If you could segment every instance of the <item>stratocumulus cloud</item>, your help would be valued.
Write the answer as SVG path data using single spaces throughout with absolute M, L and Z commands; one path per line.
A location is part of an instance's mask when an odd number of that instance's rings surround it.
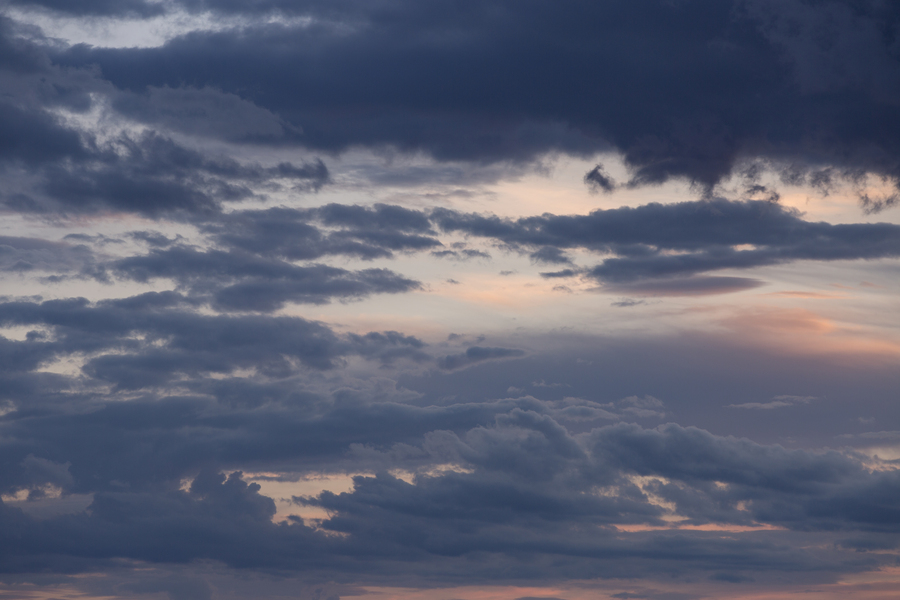
M 229 0 L 8 0 L 0 17 L 0 597 L 238 600 L 295 597 L 307 600 L 449 598 L 514 600 L 616 598 L 892 597 L 900 587 L 900 479 L 896 391 L 900 386 L 896 275 L 900 253 L 900 5 L 872 0 L 656 0 L 591 2 Z

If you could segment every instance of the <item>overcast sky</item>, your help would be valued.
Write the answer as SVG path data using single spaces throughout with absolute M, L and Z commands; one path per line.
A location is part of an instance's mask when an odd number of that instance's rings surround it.
M 477 0 L 2 0 L 0 14 L 0 599 L 261 600 L 547 600 L 838 599 L 888 600 L 900 590 L 900 4 L 889 0 Z

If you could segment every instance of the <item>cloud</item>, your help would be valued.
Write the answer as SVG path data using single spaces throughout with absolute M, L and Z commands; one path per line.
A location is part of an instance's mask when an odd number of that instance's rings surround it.
M 375 359 L 394 360 L 401 353 L 418 359 L 422 343 L 414 337 L 390 333 L 342 337 L 323 324 L 294 317 L 237 316 L 205 315 L 186 310 L 188 302 L 179 293 L 152 293 L 120 300 L 106 300 L 93 305 L 83 298 L 42 302 L 11 302 L 0 304 L 0 323 L 7 325 L 42 326 L 52 330 L 51 340 L 27 340 L 23 342 L 8 342 L 10 354 L 19 356 L 3 370 L 31 369 L 58 356 L 80 353 L 91 355 L 82 368 L 85 373 L 123 389 L 137 389 L 164 385 L 182 377 L 203 377 L 213 373 L 228 374 L 234 370 L 247 368 L 275 376 L 285 376 L 295 371 L 299 365 L 315 369 L 333 369 L 346 355 L 357 354 Z
M 421 212 L 395 206 L 380 204 L 370 207 L 350 205 L 329 204 L 318 208 L 301 210 L 281 207 L 264 210 L 236 211 L 201 224 L 201 229 L 223 246 L 267 256 L 277 256 L 292 260 L 309 260 L 331 255 L 346 255 L 368 260 L 378 258 L 392 258 L 394 252 L 410 252 L 428 250 L 441 245 L 426 215 Z
M 0 271 L 19 273 L 61 273 L 74 271 L 83 277 L 102 276 L 93 252 L 86 245 L 80 244 L 75 245 L 65 242 L 53 242 L 38 238 L 0 236 Z
M 492 347 L 471 346 L 464 353 L 445 356 L 438 360 L 438 365 L 441 369 L 448 370 L 454 370 L 462 368 L 485 361 L 497 359 L 519 357 L 524 356 L 525 352 L 521 350 L 515 349 Z
M 643 300 L 628 299 L 624 299 L 619 301 L 611 303 L 611 307 L 612 306 L 623 308 L 628 308 L 645 304 L 647 303 Z
M 270 167 L 242 164 L 232 159 L 208 157 L 157 134 L 146 133 L 139 136 L 123 135 L 102 147 L 93 144 L 56 152 L 51 148 L 10 148 L 12 162 L 33 156 L 33 161 L 42 163 L 34 173 L 36 184 L 28 193 L 8 194 L 2 199 L 7 208 L 18 212 L 75 214 L 109 209 L 155 216 L 167 213 L 218 213 L 221 201 L 240 201 L 256 195 L 251 186 L 289 180 L 295 191 L 315 191 L 328 181 L 328 170 L 320 160 L 298 166 L 288 163 Z M 68 130 L 75 139 L 79 139 L 76 132 Z
M 328 170 L 321 161 L 296 166 L 288 162 L 272 167 L 242 164 L 229 158 L 212 158 L 178 144 L 157 134 L 147 133 L 135 138 L 123 135 L 111 147 L 74 169 L 62 164 L 50 165 L 39 191 L 58 205 L 62 212 L 94 211 L 103 208 L 154 215 L 172 211 L 215 213 L 221 201 L 236 201 L 253 197 L 256 193 L 248 186 L 274 180 L 290 180 L 295 189 L 316 190 L 328 181 Z
M 614 255 L 587 271 L 587 275 L 623 292 L 672 295 L 691 295 L 748 289 L 759 285 L 758 281 L 746 278 L 700 276 L 709 272 L 727 269 L 746 269 L 803 260 L 829 261 L 900 257 L 900 227 L 887 223 L 835 225 L 805 221 L 797 211 L 766 201 L 734 201 L 715 199 L 671 204 L 655 204 L 594 211 L 587 215 L 558 216 L 548 214 L 517 219 L 504 219 L 489 215 L 465 214 L 443 209 L 434 209 L 432 219 L 442 230 L 495 239 L 512 247 L 569 249 L 578 248 Z M 570 276 L 575 274 L 572 269 L 544 276 Z
M 0 421 L 9 460 L 0 469 L 6 493 L 51 482 L 68 494 L 94 494 L 90 512 L 50 515 L 39 523 L 9 506 L 0 507 L 1 531 L 29 541 L 5 560 L 8 570 L 90 570 L 118 558 L 170 565 L 213 559 L 231 567 L 352 575 L 356 580 L 453 581 L 463 573 L 473 582 L 518 579 L 524 571 L 535 577 L 651 577 L 661 572 L 757 577 L 768 572 L 841 573 L 876 566 L 838 548 L 814 555 L 798 548 L 818 535 L 878 534 L 896 529 L 897 473 L 869 471 L 858 455 L 794 450 L 667 424 L 651 430 L 628 423 L 571 430 L 561 423 L 579 424 L 588 418 L 662 417 L 663 403 L 651 396 L 631 396 L 609 406 L 572 399 L 561 404 L 532 398 L 418 406 L 347 390 L 348 380 L 337 377 L 330 393 L 305 389 L 313 380 L 297 377 L 300 367 L 333 370 L 343 356 L 358 355 L 385 362 L 422 355 L 422 341 L 393 331 L 341 336 L 320 324 L 287 317 L 224 317 L 188 313 L 183 296 L 170 292 L 91 304 L 82 300 L 0 304 L 4 324 L 47 326 L 51 335 L 44 341 L 11 342 L 23 357 L 34 347 L 45 357 L 79 353 L 88 355 L 82 377 L 117 383 L 103 393 L 70 393 L 56 403 L 36 393 L 16 400 L 18 408 Z M 294 499 L 302 507 L 324 508 L 329 515 L 314 528 L 296 518 L 278 526 L 271 522 L 275 503 L 235 470 L 274 464 L 294 473 L 366 471 L 347 493 L 324 492 Z M 765 522 L 787 529 L 748 537 L 681 531 L 623 535 L 613 525 L 664 526 L 672 512 L 691 524 L 748 525 Z M 521 351 L 476 347 L 451 359 L 472 362 L 522 355 Z M 401 468 L 415 473 L 408 481 L 386 471 Z M 16 367 L 5 361 L 3 377 Z M 18 368 L 38 369 L 39 361 Z
M 0 307 L 0 568 L 19 590 L 59 585 L 52 595 L 208 597 L 269 595 L 352 596 L 375 587 L 521 585 L 600 579 L 727 583 L 824 582 L 894 564 L 900 523 L 900 474 L 868 449 L 898 438 L 889 418 L 897 378 L 890 361 L 864 361 L 843 351 L 813 359 L 755 349 L 753 336 L 688 331 L 670 310 L 664 327 L 614 310 L 629 336 L 590 334 L 606 318 L 578 310 L 541 314 L 542 332 L 510 313 L 509 347 L 485 347 L 483 336 L 443 335 L 473 326 L 462 316 L 441 331 L 416 320 L 416 336 L 392 326 L 354 331 L 355 305 L 324 312 L 335 324 L 293 315 L 328 302 L 355 302 L 383 293 L 413 303 L 424 284 L 386 267 L 488 258 L 488 246 L 547 267 L 544 284 L 575 282 L 622 296 L 615 308 L 643 305 L 647 296 L 698 296 L 750 290 L 764 284 L 751 270 L 803 261 L 881 261 L 900 257 L 900 226 L 889 223 L 820 224 L 782 205 L 769 177 L 827 195 L 847 183 L 869 215 L 895 205 L 900 169 L 896 30 L 900 9 L 886 2 L 771 0 L 542 3 L 170 0 L 8 2 L 13 17 L 0 17 L 0 204 L 10 225 L 0 241 L 0 273 L 10 285 Z M 459 209 L 495 195 L 475 187 L 550 169 L 560 155 L 590 161 L 582 191 L 608 194 L 679 179 L 702 200 L 654 203 L 570 215 L 547 213 L 502 217 Z M 157 47 L 90 46 L 47 37 L 28 18 L 63 36 L 79 28 L 178 27 Z M 813 421 L 793 421 L 790 409 L 827 396 Z M 630 584 L 618 597 L 678 598 Z M 599 153 L 624 163 L 624 175 L 596 162 Z M 842 403 L 886 426 L 874 432 Z M 837 440 L 868 450 L 815 450 Z M 719 197 L 731 175 L 740 201 Z M 417 209 L 377 202 L 396 197 Z
M 105 130 L 97 124 L 94 113 L 105 114 L 104 106 L 120 97 L 95 68 L 64 68 L 52 60 L 55 43 L 5 17 L 0 22 L 0 46 L 6 49 L 0 67 L 6 93 L 0 105 L 0 164 L 6 183 L 0 202 L 8 211 L 58 216 L 112 211 L 133 212 L 156 217 L 165 214 L 215 214 L 223 202 L 259 197 L 263 188 L 289 187 L 294 192 L 314 192 L 331 179 L 323 161 L 316 159 L 298 165 L 288 162 L 267 166 L 210 154 L 174 139 L 173 135 L 204 133 L 198 129 L 211 122 L 239 122 L 250 128 L 253 107 L 239 98 L 204 90 L 192 96 L 187 92 L 159 91 L 160 102 L 171 101 L 174 94 L 190 105 L 178 110 L 206 114 L 206 120 L 195 115 L 165 135 L 144 128 L 141 132 L 122 127 L 121 119 Z M 160 105 L 156 108 L 172 120 L 178 109 Z
M 545 246 L 531 253 L 530 256 L 533 262 L 537 263 L 556 264 L 564 264 L 573 262 L 568 256 L 558 248 L 549 246 Z
M 366 269 L 355 272 L 319 264 L 298 266 L 286 261 L 262 257 L 244 252 L 211 250 L 203 252 L 187 246 L 178 245 L 163 249 L 155 249 L 143 256 L 132 256 L 112 262 L 109 266 L 120 278 L 143 282 L 159 278 L 169 278 L 190 289 L 199 297 L 211 293 L 211 303 L 221 310 L 272 311 L 279 309 L 287 302 L 323 304 L 334 298 L 359 298 L 374 293 L 400 293 L 419 289 L 420 284 L 386 269 Z
M 61 64 L 80 67 L 95 64 L 116 88 L 141 97 L 140 115 L 161 115 L 177 95 L 215 94 L 254 106 L 258 114 L 274 115 L 268 122 L 303 129 L 294 142 L 318 151 L 334 152 L 361 145 L 427 152 L 439 160 L 528 161 L 552 151 L 584 156 L 613 149 L 623 156 L 632 173 L 629 185 L 656 184 L 677 176 L 710 188 L 748 157 L 794 166 L 798 179 L 832 166 L 836 178 L 869 171 L 897 184 L 897 142 L 873 123 L 895 122 L 898 67 L 887 32 L 897 17 L 893 6 L 832 1 L 818 10 L 799 0 L 672 3 L 660 0 L 650 10 L 624 2 L 566 6 L 549 14 L 539 4 L 508 7 L 501 3 L 455 6 L 440 2 L 424 8 L 405 1 L 389 5 L 264 2 L 239 7 L 232 2 L 180 3 L 190 10 L 209 9 L 214 16 L 242 15 L 245 27 L 191 32 L 155 48 L 91 48 L 79 45 L 53 55 Z M 302 24 L 253 21 L 273 11 L 308 17 Z M 109 10 L 105 4 L 91 3 L 95 15 Z M 214 127 L 227 131 L 231 126 L 213 119 Z M 128 4 L 137 13 L 150 5 Z
M 85 2 L 80 2 L 76 5 L 58 0 L 39 0 L 33 1 L 13 0 L 11 4 L 31 8 L 35 6 L 75 16 L 124 16 L 140 18 L 149 18 L 165 13 L 165 5 L 155 2 L 143 0 L 125 0 L 120 2 L 111 0 L 89 0 Z
M 187 87 L 163 87 L 150 87 L 144 94 L 123 94 L 116 97 L 113 103 L 115 110 L 129 118 L 145 124 L 183 134 L 219 138 L 234 142 L 283 139 L 286 135 L 303 133 L 297 128 L 289 125 L 270 111 L 261 108 L 235 94 L 221 92 L 209 87 L 199 89 Z
M 782 395 L 774 397 L 772 401 L 764 403 L 754 402 L 727 405 L 728 407 L 733 408 L 768 410 L 804 404 L 806 404 L 818 398 L 810 396 L 802 396 Z
M 634 295 L 655 296 L 694 296 L 713 295 L 738 292 L 753 289 L 762 286 L 764 282 L 754 278 L 722 276 L 694 276 L 683 278 L 671 278 L 653 279 L 605 286 L 604 289 L 613 292 L 626 293 Z
M 490 260 L 491 256 L 487 252 L 471 249 L 462 249 L 458 250 L 452 250 L 432 251 L 431 255 L 437 258 L 451 258 L 455 260 L 462 261 L 469 260 L 477 258 Z
M 605 193 L 610 193 L 615 190 L 616 186 L 615 182 L 606 172 L 601 164 L 598 164 L 584 176 L 584 181 L 593 192 L 601 191 Z

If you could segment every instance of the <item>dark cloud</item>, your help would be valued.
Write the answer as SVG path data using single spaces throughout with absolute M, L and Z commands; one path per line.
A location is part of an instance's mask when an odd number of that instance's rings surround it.
M 581 271 L 574 269 L 564 269 L 559 271 L 545 272 L 540 273 L 541 277 L 548 279 L 568 278 L 574 277 L 582 273 Z
M 568 398 L 589 399 L 608 412 L 620 413 L 608 405 L 627 397 L 649 395 L 664 401 L 669 420 L 771 444 L 820 448 L 838 444 L 856 447 L 889 446 L 891 438 L 861 438 L 856 436 L 874 431 L 893 429 L 892 392 L 900 383 L 900 374 L 889 368 L 890 362 L 862 360 L 854 350 L 838 351 L 826 359 L 770 349 L 748 341 L 747 329 L 728 328 L 720 334 L 710 335 L 683 329 L 649 340 L 573 333 L 553 335 L 516 336 L 516 341 L 530 352 L 524 358 L 479 363 L 463 370 L 444 372 L 438 370 L 404 374 L 399 380 L 402 385 L 422 395 L 421 403 L 442 404 L 448 396 L 458 402 L 476 402 L 483 398 L 505 398 L 511 385 L 546 401 L 563 402 Z M 727 405 L 766 401 L 787 392 L 799 396 L 816 396 L 824 400 L 808 407 L 799 406 L 781 417 L 770 411 L 733 409 Z M 859 417 L 874 418 L 874 422 L 859 421 Z M 568 427 L 581 431 L 576 424 L 566 422 Z M 600 421 L 584 427 L 605 425 Z M 853 433 L 853 437 L 836 437 Z
M 827 194 L 848 183 L 868 214 L 894 206 L 900 171 L 897 28 L 900 9 L 889 3 L 848 0 L 709 0 L 582 3 L 263 0 L 8 2 L 14 14 L 115 27 L 116 20 L 178 15 L 179 27 L 201 14 L 206 28 L 177 35 L 158 47 L 104 48 L 49 39 L 37 29 L 0 16 L 0 205 L 29 228 L 78 223 L 79 231 L 53 240 L 0 236 L 0 269 L 6 279 L 55 284 L 80 277 L 95 298 L 2 298 L 0 308 L 0 563 L 5 583 L 53 585 L 85 572 L 75 587 L 98 596 L 168 595 L 172 599 L 238 594 L 197 573 L 236 569 L 249 598 L 258 577 L 307 578 L 308 586 L 280 594 L 325 599 L 364 593 L 348 584 L 400 587 L 641 578 L 663 582 L 831 582 L 848 573 L 896 566 L 900 477 L 893 464 L 853 450 L 803 450 L 838 442 L 862 448 L 890 443 L 897 370 L 843 353 L 814 359 L 752 349 L 741 335 L 678 332 L 669 338 L 589 336 L 574 315 L 551 332 L 529 337 L 524 326 L 490 348 L 476 332 L 450 335 L 439 351 L 403 331 L 350 331 L 302 317 L 269 314 L 291 303 L 317 304 L 416 291 L 422 284 L 391 270 L 338 263 L 415 254 L 455 259 L 490 258 L 475 242 L 552 266 L 542 277 L 596 282 L 623 297 L 614 307 L 636 306 L 641 296 L 710 294 L 752 289 L 763 282 L 729 272 L 802 261 L 877 260 L 900 257 L 900 226 L 884 223 L 818 224 L 783 206 L 767 175 Z M 583 177 L 588 189 L 602 193 L 681 178 L 704 200 L 511 219 L 456 210 L 310 203 L 306 196 L 333 182 L 328 166 L 314 156 L 359 150 L 367 157 L 333 179 L 352 195 L 395 186 L 416 206 L 488 197 L 468 187 L 545 168 L 560 153 L 593 161 L 601 151 L 625 160 L 627 179 L 615 182 L 600 163 Z M 289 498 L 268 498 L 252 474 L 280 484 L 352 475 L 352 489 L 293 496 L 293 507 L 321 517 L 272 520 Z M 173 287 L 136 295 L 95 282 Z M 616 597 L 677 598 L 631 585 Z M 734 201 L 716 197 L 729 174 L 738 176 Z M 592 267 L 575 264 L 587 252 L 597 256 Z M 285 206 L 259 208 L 271 196 Z
M 643 300 L 638 300 L 627 298 L 610 304 L 614 306 L 622 308 L 627 308 L 642 305 L 647 303 Z
M 221 201 L 236 201 L 254 197 L 255 193 L 249 186 L 269 183 L 274 180 L 289 180 L 295 189 L 316 190 L 328 180 L 328 170 L 321 161 L 300 166 L 284 163 L 271 167 L 243 164 L 228 158 L 210 158 L 156 134 L 145 134 L 137 138 L 119 137 L 114 147 L 94 157 L 93 161 L 71 168 L 60 164 L 49 166 L 40 190 L 64 212 L 92 211 L 105 208 L 156 215 L 167 212 L 209 213 L 217 211 Z
M 37 7 L 74 16 L 89 16 L 93 17 L 110 16 L 117 16 L 146 18 L 160 15 L 166 12 L 166 8 L 163 3 L 141 0 L 90 0 L 73 4 L 64 0 L 12 0 L 9 5 L 33 9 Z
M 284 376 L 295 371 L 298 365 L 319 369 L 333 368 L 348 354 L 359 354 L 377 359 L 393 360 L 408 347 L 418 353 L 423 344 L 414 337 L 383 334 L 342 338 L 323 324 L 294 317 L 228 316 L 206 316 L 185 310 L 184 306 L 192 302 L 177 293 L 150 293 L 138 297 L 103 301 L 93 306 L 84 299 L 55 300 L 41 303 L 11 302 L 0 305 L 0 324 L 49 327 L 53 332 L 52 339 L 47 341 L 10 342 L 10 353 L 19 357 L 4 370 L 32 369 L 56 356 L 74 353 L 93 354 L 83 367 L 85 373 L 124 389 L 138 389 L 163 385 L 180 377 L 200 377 L 215 373 L 227 374 L 236 369 L 248 368 L 276 376 Z
M 752 278 L 717 276 L 695 276 L 684 278 L 667 278 L 610 285 L 605 288 L 611 291 L 635 295 L 656 296 L 694 296 L 711 295 L 737 292 L 756 288 L 762 286 L 765 282 Z
M 123 135 L 104 148 L 82 146 L 79 135 L 71 130 L 50 131 L 53 141 L 49 145 L 41 142 L 39 128 L 30 126 L 23 115 L 13 114 L 8 117 L 21 126 L 23 121 L 30 133 L 28 144 L 15 142 L 15 132 L 8 138 L 10 161 L 33 160 L 42 162 L 35 174 L 38 184 L 29 194 L 7 194 L 3 201 L 7 208 L 20 212 L 76 214 L 110 209 L 156 216 L 166 213 L 217 213 L 222 201 L 237 201 L 257 196 L 250 186 L 272 185 L 278 181 L 287 181 L 296 191 L 315 191 L 328 181 L 329 173 L 323 162 L 317 161 L 299 166 L 283 163 L 273 167 L 242 164 L 228 158 L 211 158 L 151 132 L 137 137 Z M 68 137 L 73 143 L 59 147 L 59 143 Z
M 191 247 L 179 245 L 164 249 L 154 249 L 148 255 L 127 257 L 114 262 L 109 266 L 119 277 L 144 282 L 160 278 L 168 278 L 191 290 L 200 297 L 209 294 L 213 305 L 221 310 L 271 311 L 279 309 L 287 302 L 322 304 L 336 298 L 345 299 L 362 297 L 375 293 L 399 293 L 419 289 L 421 284 L 386 269 L 369 269 L 354 271 L 323 265 L 298 266 L 286 261 L 266 258 L 240 251 L 198 250 Z
M 492 257 L 488 253 L 478 250 L 464 248 L 457 250 L 450 250 L 432 251 L 431 255 L 437 258 L 449 258 L 462 261 L 479 258 L 488 260 Z
M 450 370 L 458 369 L 487 360 L 518 357 L 524 356 L 526 352 L 516 349 L 490 347 L 472 346 L 463 353 L 446 356 L 438 360 L 438 365 L 441 369 Z
M 615 190 L 616 185 L 613 179 L 607 174 L 602 165 L 598 164 L 584 176 L 584 181 L 592 191 L 601 191 L 605 193 L 610 193 Z
M 130 233 L 127 235 L 133 239 L 146 243 L 152 247 L 160 248 L 169 246 L 177 242 L 181 239 L 179 235 L 174 238 L 169 238 L 160 232 L 152 231 L 135 231 Z
M 3 377 L 34 370 L 53 356 L 87 355 L 81 377 L 114 383 L 118 387 L 47 403 L 38 392 L 15 398 L 16 409 L 0 418 L 4 442 L 0 472 L 6 493 L 31 489 L 37 498 L 49 484 L 68 494 L 94 494 L 90 510 L 36 520 L 12 507 L 0 506 L 7 572 L 91 570 L 117 558 L 177 565 L 211 559 L 232 567 L 352 575 L 358 580 L 421 581 L 506 581 L 550 577 L 652 577 L 676 574 L 757 578 L 773 571 L 801 577 L 849 572 L 880 565 L 874 554 L 861 562 L 855 549 L 808 553 L 798 547 L 837 531 L 844 540 L 900 528 L 897 472 L 869 471 L 864 458 L 851 453 L 798 451 L 671 424 L 652 429 L 621 423 L 576 433 L 561 425 L 586 419 L 659 418 L 664 405 L 651 395 L 627 397 L 608 406 L 570 399 L 562 404 L 533 398 L 417 406 L 341 389 L 326 393 L 305 390 L 297 363 L 313 370 L 334 368 L 344 356 L 360 355 L 384 362 L 424 356 L 422 341 L 393 331 L 339 336 L 323 325 L 295 318 L 207 316 L 186 311 L 185 297 L 171 292 L 90 304 L 83 300 L 0 304 L 2 324 L 43 326 L 51 333 L 45 340 L 13 342 L 20 366 L 4 361 Z M 293 472 L 374 472 L 354 479 L 353 491 L 295 498 L 298 504 L 326 509 L 329 516 L 314 530 L 298 519 L 274 525 L 275 503 L 232 470 L 274 467 Z M 663 525 L 668 510 L 650 498 L 662 498 L 691 524 L 777 524 L 790 531 L 723 536 L 702 532 L 621 533 L 613 525 Z M 477 361 L 521 355 L 522 351 L 477 346 L 443 361 Z M 409 482 L 385 471 L 405 467 L 417 473 Z
M 545 246 L 531 253 L 530 256 L 533 262 L 551 264 L 564 264 L 572 262 L 570 258 L 562 251 L 558 248 L 549 246 Z
M 235 94 L 222 92 L 212 88 L 164 87 L 158 88 L 154 87 L 141 94 L 123 94 L 115 98 L 113 107 L 123 115 L 138 122 L 179 133 L 224 139 L 233 142 L 277 141 L 286 137 L 299 135 L 301 131 L 269 111 L 259 107 Z
M 868 171 L 898 182 L 896 126 L 898 62 L 892 36 L 899 14 L 892 4 L 834 0 L 818 3 L 759 0 L 670 2 L 661 0 L 642 4 L 615 2 L 547 7 L 540 3 L 437 2 L 424 7 L 408 2 L 371 5 L 364 3 L 185 3 L 190 9 L 249 15 L 278 11 L 311 17 L 311 23 L 298 26 L 269 24 L 185 35 L 156 48 L 107 49 L 78 46 L 56 56 L 63 65 L 99 65 L 106 80 L 141 97 L 142 108 L 122 107 L 128 114 L 159 115 L 180 93 L 189 107 L 193 96 L 214 89 L 271 117 L 268 122 L 303 129 L 294 139 L 312 149 L 336 151 L 359 145 L 428 152 L 439 159 L 486 161 L 526 161 L 553 150 L 584 156 L 608 149 L 619 151 L 632 171 L 631 185 L 655 184 L 677 176 L 711 187 L 746 157 L 795 166 L 797 181 L 831 166 L 840 178 Z M 226 131 L 231 125 L 215 123 L 208 126 Z
M 88 153 L 78 133 L 63 126 L 58 119 L 44 111 L 36 110 L 29 111 L 2 101 L 0 108 L 0 161 L 16 163 L 33 166 L 52 161 L 69 158 L 84 159 Z
M 202 225 L 202 229 L 222 245 L 266 256 L 277 256 L 292 260 L 311 260 L 330 255 L 348 255 L 363 259 L 390 258 L 394 253 L 427 250 L 442 244 L 436 238 L 430 222 L 424 213 L 395 206 L 378 204 L 371 208 L 361 206 L 329 204 L 318 208 L 301 210 L 282 207 L 259 211 L 236 211 Z
M 98 273 L 97 262 L 92 251 L 85 245 L 74 245 L 64 242 L 53 242 L 37 238 L 0 236 L 0 271 L 24 273 L 30 272 L 53 273 L 72 271 L 87 276 L 92 276 Z
M 156 216 L 168 213 L 217 213 L 222 202 L 258 197 L 264 191 L 282 187 L 297 192 L 315 191 L 329 181 L 329 171 L 319 159 L 296 165 L 286 161 L 270 167 L 222 156 L 209 156 L 150 129 L 142 133 L 101 134 L 94 126 L 65 118 L 67 113 L 85 114 L 96 104 L 95 99 L 116 99 L 113 89 L 93 68 L 66 68 L 52 62 L 49 55 L 55 43 L 20 27 L 4 16 L 0 24 L 0 76 L 5 92 L 0 108 L 0 165 L 7 183 L 0 201 L 8 210 L 52 216 L 114 210 Z M 262 125 L 254 126 L 253 110 L 262 111 L 235 97 L 204 90 L 194 95 L 164 89 L 158 93 L 163 103 L 176 96 L 188 104 L 182 109 L 162 106 L 157 109 L 177 122 L 176 113 L 184 116 L 181 128 L 169 127 L 174 134 L 203 133 L 226 121 L 244 124 L 243 131 L 220 134 L 226 137 L 258 135 Z M 182 113 L 193 111 L 192 119 Z
M 797 211 L 766 201 L 732 201 L 717 199 L 673 204 L 657 204 L 596 211 L 584 216 L 557 216 L 548 214 L 516 220 L 437 209 L 432 213 L 433 222 L 444 230 L 491 238 L 513 247 L 566 249 L 581 248 L 614 255 L 588 271 L 588 275 L 626 293 L 670 294 L 687 295 L 744 289 L 758 285 L 754 279 L 717 277 L 690 277 L 722 269 L 743 269 L 803 260 L 829 261 L 900 257 L 900 227 L 886 223 L 835 225 L 805 221 Z M 573 276 L 573 270 L 542 274 L 549 277 Z M 652 278 L 653 283 L 638 283 Z

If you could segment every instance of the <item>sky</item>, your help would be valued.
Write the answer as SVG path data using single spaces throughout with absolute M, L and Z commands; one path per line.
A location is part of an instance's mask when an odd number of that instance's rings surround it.
M 887 0 L 478 0 L 2 0 L 0 18 L 0 599 L 33 600 L 642 600 L 889 599 L 900 591 L 900 4 Z

